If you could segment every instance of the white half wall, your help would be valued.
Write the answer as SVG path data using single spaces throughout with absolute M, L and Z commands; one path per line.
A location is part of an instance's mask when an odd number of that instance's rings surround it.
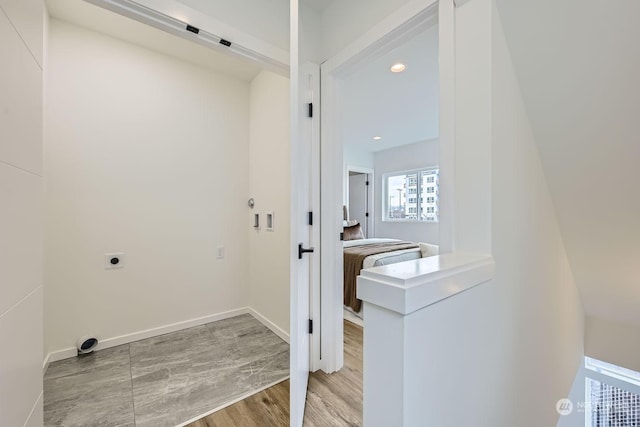
M 3 61 L 0 70 L 0 207 L 0 340 L 2 344 L 0 370 L 0 426 L 42 426 L 42 401 L 43 273 L 42 174 L 43 38 L 44 3 L 40 0 L 26 0 L 20 1 L 0 0 L 0 57 Z
M 51 22 L 45 142 L 46 217 L 46 293 L 45 297 L 46 347 L 48 352 L 73 347 L 77 338 L 89 333 L 101 338 L 117 337 L 245 307 L 248 299 L 249 247 L 246 215 L 249 184 L 249 84 L 107 36 L 55 20 Z M 125 252 L 125 268 L 105 270 L 105 253 Z M 217 248 L 224 245 L 224 259 L 216 260 Z
M 289 79 L 268 71 L 263 71 L 251 81 L 250 91 L 250 144 L 249 167 L 249 195 L 256 200 L 254 209 L 246 208 L 246 227 L 250 235 L 249 240 L 250 249 L 249 290 L 249 305 L 255 310 L 275 324 L 277 328 L 289 334 L 290 253 L 289 240 L 290 235 L 289 134 Z M 273 213 L 273 231 L 266 229 L 266 212 Z M 259 213 L 261 226 L 259 230 L 252 229 L 254 213 Z
M 395 222 L 383 221 L 384 174 L 392 172 L 398 172 L 427 167 L 439 166 L 439 140 L 429 140 L 375 152 L 374 156 L 375 182 L 374 188 L 375 236 L 382 238 L 395 238 L 403 240 L 425 242 L 437 245 L 439 242 L 438 238 L 439 224 L 423 222 Z

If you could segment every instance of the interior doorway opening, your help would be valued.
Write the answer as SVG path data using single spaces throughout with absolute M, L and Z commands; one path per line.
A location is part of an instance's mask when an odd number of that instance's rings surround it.
M 394 17 L 394 26 L 388 22 L 375 28 L 362 38 L 322 65 L 322 175 L 323 179 L 322 200 L 322 255 L 321 260 L 322 288 L 322 369 L 326 372 L 338 371 L 344 365 L 344 308 L 346 289 L 344 248 L 349 242 L 340 240 L 341 235 L 345 237 L 351 214 L 345 217 L 345 206 L 350 204 L 349 188 L 351 179 L 345 165 L 355 165 L 372 169 L 374 194 L 368 220 L 365 224 L 367 238 L 410 240 L 399 235 L 397 239 L 381 234 L 385 228 L 404 229 L 405 235 L 415 235 L 417 240 L 437 245 L 439 224 L 428 224 L 435 230 L 434 239 L 420 238 L 410 227 L 426 225 L 419 223 L 386 221 L 383 213 L 385 196 L 383 177 L 376 165 L 374 150 L 369 150 L 369 155 L 360 156 L 361 161 L 353 161 L 353 153 L 377 144 L 390 143 L 387 149 L 406 144 L 431 141 L 433 146 L 438 146 L 432 142 L 439 137 L 440 112 L 440 81 L 436 79 L 441 68 L 439 61 L 440 31 L 438 23 L 438 0 L 425 3 L 421 9 L 404 9 Z M 414 63 L 403 63 L 403 58 L 390 58 L 395 53 L 405 52 L 402 47 L 430 32 L 434 37 L 431 69 L 435 70 L 435 90 L 428 94 L 431 98 L 431 107 L 402 109 L 402 103 L 395 103 L 390 98 L 386 108 L 386 115 L 376 116 L 376 111 L 354 108 L 342 96 L 350 91 L 358 93 L 358 84 L 349 79 L 368 67 L 377 67 L 380 76 L 410 77 L 420 79 L 421 73 L 412 74 L 411 70 L 421 69 Z M 409 166 L 394 165 L 387 171 L 418 170 L 438 164 L 440 154 L 438 148 L 432 153 L 435 161 L 430 161 L 421 154 L 404 153 L 397 157 L 415 159 L 423 163 Z M 402 124 L 403 116 L 413 115 L 426 122 L 429 115 L 434 126 L 424 126 L 417 134 Z M 353 118 L 353 123 L 347 122 L 348 112 L 363 112 Z M 409 197 L 402 193 L 403 208 L 409 209 Z M 397 74 L 393 68 L 402 62 L 405 70 Z M 385 160 L 394 157 L 389 153 L 384 153 L 378 158 Z M 418 81 L 407 82 L 407 88 L 415 88 Z M 416 246 L 401 249 L 420 253 Z M 352 293 L 356 301 L 354 276 Z M 418 97 L 425 97 L 425 93 L 418 92 Z M 412 98 L 411 94 L 405 94 L 404 99 Z M 384 94 L 383 100 L 394 96 Z M 367 90 L 363 87 L 360 93 L 366 94 Z M 380 80 L 371 79 L 380 86 Z M 389 62 L 383 68 L 381 62 Z M 362 229 L 361 238 L 366 233 Z
M 364 238 L 374 237 L 374 170 L 350 165 L 346 165 L 345 208 L 343 214 L 343 220 L 352 225 L 356 223 L 360 225 L 363 233 Z

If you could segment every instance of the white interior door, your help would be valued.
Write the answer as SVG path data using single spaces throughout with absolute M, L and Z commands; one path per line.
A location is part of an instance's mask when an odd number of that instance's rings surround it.
M 319 280 L 319 237 L 317 208 L 319 204 L 319 109 L 314 104 L 319 85 L 319 65 L 305 64 L 300 67 L 297 99 L 298 113 L 293 115 L 298 125 L 293 127 L 298 138 L 292 138 L 292 197 L 292 222 L 291 227 L 293 250 L 291 276 L 291 359 L 290 398 L 291 427 L 302 427 L 310 366 L 311 326 L 312 318 L 310 314 L 311 300 L 311 283 L 315 280 Z M 312 218 L 315 211 L 316 215 L 315 225 Z

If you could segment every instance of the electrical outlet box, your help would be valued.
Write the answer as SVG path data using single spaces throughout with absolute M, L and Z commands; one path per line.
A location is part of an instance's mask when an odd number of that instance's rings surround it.
M 266 215 L 266 230 L 269 231 L 274 231 L 274 216 L 273 212 L 267 212 Z
M 118 253 L 111 253 L 105 254 L 105 269 L 113 269 L 124 268 L 125 264 L 125 254 L 122 252 Z
M 224 259 L 225 254 L 225 250 L 223 246 L 219 246 L 221 247 L 217 247 L 216 254 L 216 259 Z

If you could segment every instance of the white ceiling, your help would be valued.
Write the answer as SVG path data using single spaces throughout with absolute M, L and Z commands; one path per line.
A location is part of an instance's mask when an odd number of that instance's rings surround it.
M 262 70 L 252 62 L 214 50 L 149 26 L 82 1 L 56 0 L 47 0 L 47 5 L 49 12 L 52 17 L 120 39 L 209 69 L 213 71 L 246 81 L 250 81 Z
M 323 11 L 332 4 L 334 0 L 302 0 L 303 2 L 312 8 L 319 12 Z
M 594 0 L 498 0 L 498 6 L 539 149 L 546 177 L 551 191 L 569 259 L 588 315 L 640 325 L 640 188 L 640 121 L 638 117 L 640 93 L 640 3 L 636 0 L 622 0 L 611 3 Z
M 433 27 L 418 35 L 406 43 L 354 72 L 344 80 L 342 106 L 343 143 L 358 150 L 374 152 L 398 146 L 438 137 L 439 106 L 438 45 L 437 27 Z M 398 62 L 404 63 L 407 68 L 403 73 L 391 73 L 389 67 Z M 380 141 L 371 140 L 375 136 L 382 136 Z

